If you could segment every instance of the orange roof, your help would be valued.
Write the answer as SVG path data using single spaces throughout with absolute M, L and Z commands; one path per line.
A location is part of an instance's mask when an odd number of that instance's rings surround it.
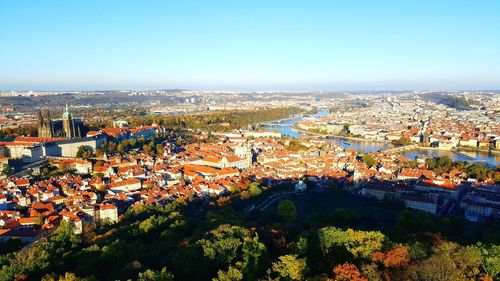
M 44 143 L 56 141 L 65 139 L 63 138 L 51 138 L 33 137 L 16 137 L 14 141 L 15 142 L 35 143 Z
M 39 221 L 39 217 L 29 217 L 25 218 L 20 218 L 19 221 L 20 224 L 23 225 L 35 224 Z
M 111 182 L 107 185 L 110 187 L 117 187 L 121 186 L 141 183 L 142 182 L 138 179 L 134 178 L 129 178 L 124 180 L 112 182 Z

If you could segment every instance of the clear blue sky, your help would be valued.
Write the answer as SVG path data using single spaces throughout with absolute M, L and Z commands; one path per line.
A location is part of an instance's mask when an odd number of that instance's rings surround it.
M 212 89 L 356 90 L 361 89 L 500 89 L 500 1 L 416 0 L 382 1 L 285 0 L 169 1 L 140 0 L 92 1 L 0 0 L 0 90 L 30 90 L 141 89 L 163 88 Z

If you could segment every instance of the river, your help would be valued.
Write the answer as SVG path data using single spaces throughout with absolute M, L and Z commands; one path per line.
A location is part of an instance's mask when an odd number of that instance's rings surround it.
M 418 149 L 409 151 L 403 153 L 404 156 L 415 160 L 418 155 L 440 156 L 438 157 L 446 156 L 456 161 L 464 161 L 479 160 L 484 161 L 493 166 L 500 164 L 500 154 L 496 154 L 482 151 L 460 151 L 460 152 L 440 150 L 430 150 Z M 349 148 L 366 152 L 373 152 L 389 148 L 394 147 L 392 144 L 384 142 L 379 142 L 360 140 L 353 140 L 351 139 L 347 140 L 340 138 L 330 138 L 328 141 L 336 142 L 345 148 Z M 267 126 L 263 126 L 266 131 L 279 131 L 281 134 L 297 138 L 302 134 L 291 127 L 298 122 L 307 117 L 308 116 L 297 116 L 280 122 L 278 123 L 281 125 Z M 328 115 L 328 111 L 322 110 L 311 116 L 314 117 L 318 117 Z

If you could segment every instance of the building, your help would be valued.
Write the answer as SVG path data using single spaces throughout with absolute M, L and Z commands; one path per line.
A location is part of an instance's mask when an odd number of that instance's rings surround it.
M 432 214 L 436 214 L 437 210 L 437 198 L 436 196 L 432 197 L 425 197 L 405 194 L 401 196 L 401 200 L 405 202 L 405 203 L 406 208 L 427 212 Z
M 62 121 L 63 129 L 63 133 L 65 138 L 74 138 L 78 136 L 80 136 L 79 127 L 78 130 L 78 135 L 75 127 L 75 123 L 72 114 L 69 112 L 67 104 L 63 112 Z
M 82 159 L 67 159 L 60 161 L 58 164 L 61 169 L 74 171 L 75 173 L 83 175 L 84 174 L 89 174 L 92 170 L 92 164 L 90 161 Z
M 26 137 L 18 137 L 12 142 L 0 142 L 0 156 L 6 157 L 12 159 L 22 159 L 23 162 L 33 162 L 41 159 L 47 156 L 58 157 L 76 157 L 79 147 L 82 146 L 88 147 L 94 151 L 107 140 L 105 135 L 98 135 L 93 137 L 67 139 Z
M 106 140 L 106 135 L 98 135 L 93 137 L 87 137 L 81 138 L 79 137 L 71 139 L 67 139 L 59 140 L 47 143 L 43 147 L 44 152 L 43 154 L 44 156 L 67 157 L 76 157 L 79 148 L 82 146 L 88 147 L 94 151 L 102 145 Z
M 53 120 L 51 117 L 50 111 L 47 110 L 45 117 L 41 109 L 39 112 L 38 123 L 38 137 L 45 138 L 52 138 L 56 137 L 73 138 L 81 136 L 82 124 L 80 120 L 74 119 L 72 115 L 69 111 L 67 104 L 62 115 L 62 120 Z
M 142 188 L 142 184 L 140 180 L 135 178 L 129 178 L 127 179 L 118 181 L 110 182 L 108 185 L 108 189 L 114 193 L 136 191 Z
M 39 111 L 38 130 L 38 137 L 46 138 L 50 138 L 54 137 L 54 129 L 53 124 L 49 110 L 47 110 L 47 116 L 44 118 L 42 111 L 42 110 Z
M 12 159 L 20 159 L 24 162 L 33 162 L 39 160 L 43 157 L 43 150 L 41 145 L 36 143 L 28 142 L 0 142 L 0 156 Z
M 111 204 L 101 204 L 99 208 L 99 219 L 101 222 L 105 222 L 114 223 L 118 222 L 118 209 L 115 205 Z

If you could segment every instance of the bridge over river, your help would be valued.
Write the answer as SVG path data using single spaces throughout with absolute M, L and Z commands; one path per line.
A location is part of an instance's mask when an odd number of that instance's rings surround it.
M 414 150 L 419 148 L 419 146 L 415 144 L 412 145 L 400 146 L 384 150 L 383 150 L 380 152 L 387 153 L 399 153 L 407 151 Z
M 483 160 L 477 159 L 466 154 L 458 150 L 452 150 L 449 152 L 453 153 L 463 159 L 463 161 L 466 161 L 470 163 L 479 163 L 486 166 L 491 168 L 495 168 L 495 165 L 492 164 L 485 160 Z M 384 150 L 381 150 L 382 153 L 401 153 L 409 151 L 426 149 L 416 144 L 412 144 L 414 145 L 409 145 L 396 147 Z

